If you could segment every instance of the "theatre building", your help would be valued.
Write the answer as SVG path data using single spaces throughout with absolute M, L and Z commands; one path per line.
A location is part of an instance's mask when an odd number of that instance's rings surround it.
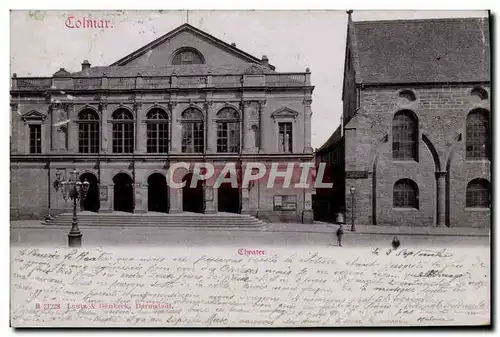
M 295 188 L 267 187 L 267 181 L 259 181 L 244 188 L 223 184 L 217 188 L 203 181 L 190 188 L 194 163 L 210 162 L 219 170 L 229 162 L 236 164 L 239 182 L 247 163 L 258 162 L 269 166 L 273 163 L 312 163 L 311 132 L 311 94 L 310 71 L 291 73 L 277 72 L 265 56 L 259 59 L 186 23 L 108 66 L 92 66 L 85 60 L 80 71 L 74 72 L 62 68 L 49 77 L 20 77 L 13 73 L 11 88 L 12 131 L 11 138 L 11 218 L 42 218 L 71 210 L 71 204 L 63 199 L 59 184 L 76 168 L 81 179 L 91 182 L 88 197 L 79 205 L 80 209 L 99 213 L 117 211 L 139 213 L 153 212 L 174 213 L 188 212 L 203 213 L 227 212 L 248 214 L 270 221 L 312 222 L 312 188 Z M 165 174 L 171 165 L 180 162 L 191 164 L 180 179 L 187 182 L 185 188 L 168 188 Z
M 333 150 L 343 146 L 345 179 L 344 190 L 331 198 L 346 205 L 346 221 L 362 225 L 401 226 L 490 227 L 491 164 L 491 130 L 490 51 L 488 18 L 476 18 L 354 22 L 349 17 L 343 92 L 343 136 L 332 138 L 333 142 L 324 147 Z

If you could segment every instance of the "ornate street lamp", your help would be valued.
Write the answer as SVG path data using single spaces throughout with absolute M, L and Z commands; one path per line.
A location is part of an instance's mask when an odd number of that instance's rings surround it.
M 90 184 L 86 178 L 83 183 L 78 180 L 79 176 L 78 172 L 75 168 L 70 174 L 69 180 L 65 180 L 60 183 L 63 197 L 66 202 L 69 199 L 73 200 L 73 211 L 72 226 L 70 232 L 68 236 L 69 247 L 81 247 L 82 237 L 83 236 L 78 227 L 78 222 L 76 210 L 77 200 L 84 200 L 87 196 Z
M 355 231 L 354 214 L 355 210 L 354 206 L 355 207 L 354 197 L 355 195 L 355 187 L 351 187 L 350 189 L 351 197 L 351 203 L 352 201 L 351 210 L 351 231 Z

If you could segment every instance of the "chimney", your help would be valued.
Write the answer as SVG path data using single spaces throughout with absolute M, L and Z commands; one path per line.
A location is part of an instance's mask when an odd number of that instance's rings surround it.
M 231 46 L 236 48 L 236 43 L 233 42 L 232 44 L 231 42 Z
M 82 64 L 82 71 L 88 70 L 91 66 L 91 65 L 88 60 L 84 60 Z
M 263 55 L 261 60 L 261 64 L 265 66 L 269 66 L 269 60 L 267 56 L 265 55 Z

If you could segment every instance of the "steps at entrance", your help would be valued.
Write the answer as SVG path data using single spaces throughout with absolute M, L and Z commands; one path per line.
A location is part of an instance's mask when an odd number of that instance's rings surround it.
M 265 229 L 266 224 L 253 216 L 247 215 L 228 213 L 205 214 L 189 213 L 170 214 L 164 213 L 157 213 L 149 212 L 145 214 L 138 214 L 121 212 L 105 213 L 85 212 L 77 213 L 78 219 L 78 224 L 84 226 L 118 226 L 129 227 L 138 226 L 150 227 L 207 228 L 220 228 L 243 229 L 247 228 L 258 229 Z M 72 213 L 63 213 L 52 220 L 43 222 L 46 226 L 59 226 L 70 227 L 72 222 Z

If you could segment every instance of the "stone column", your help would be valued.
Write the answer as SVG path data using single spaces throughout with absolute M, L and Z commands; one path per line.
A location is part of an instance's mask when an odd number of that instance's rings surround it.
M 169 200 L 170 206 L 169 213 L 175 214 L 176 213 L 181 213 L 182 211 L 182 190 L 183 189 L 170 187 L 169 189 L 168 187 L 169 196 Z
M 308 99 L 304 100 L 304 153 L 312 153 L 313 151 L 312 147 L 311 146 L 311 125 L 312 113 L 311 106 L 312 100 Z
M 446 194 L 445 190 L 446 184 L 447 172 L 436 172 L 437 194 L 437 199 L 436 203 L 437 211 L 437 227 L 446 227 Z
M 182 136 L 180 118 L 181 120 L 180 112 L 178 108 L 178 102 L 174 101 L 170 101 L 169 105 L 171 117 L 170 144 L 170 149 L 169 149 L 171 153 L 180 153 L 182 149 L 181 144 L 182 140 L 181 138 Z
M 206 148 L 205 153 L 216 153 L 216 141 L 217 143 L 216 132 L 215 112 L 214 110 L 213 101 L 207 101 L 204 105 L 206 117 L 205 127 L 206 133 L 206 142 L 205 146 Z
M 104 103 L 100 103 L 99 107 L 101 114 L 101 127 L 100 125 L 101 133 L 101 145 L 100 143 L 101 148 L 100 151 L 106 153 L 108 152 L 108 137 L 110 137 L 110 132 L 108 126 L 109 112 L 107 108 L 107 103 L 102 102 Z

